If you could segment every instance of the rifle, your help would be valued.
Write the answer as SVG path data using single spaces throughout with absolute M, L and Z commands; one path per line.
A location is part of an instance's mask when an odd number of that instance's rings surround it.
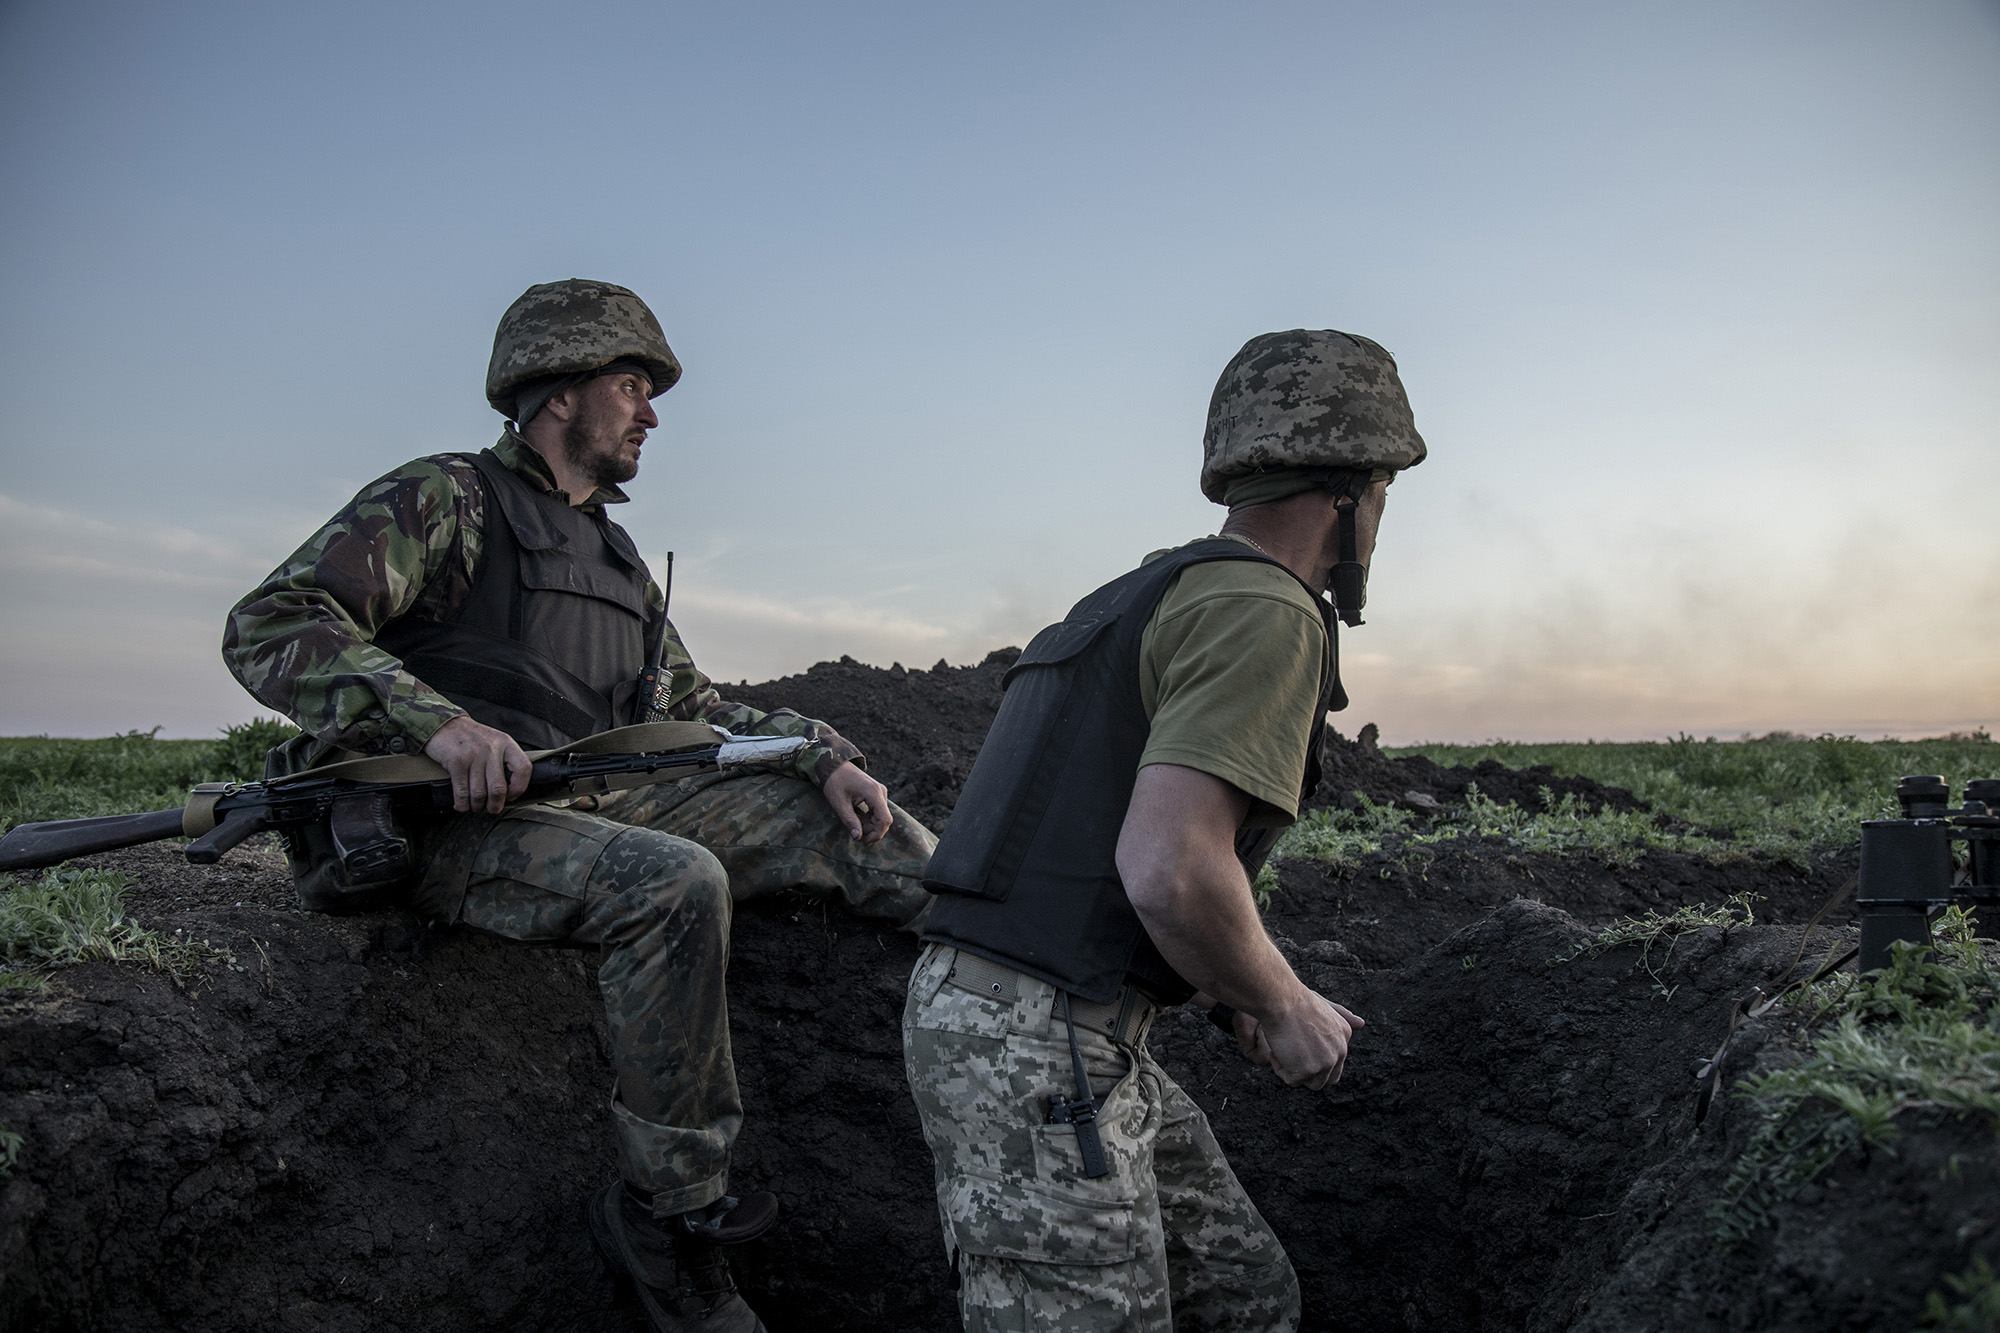
M 175 837 L 189 837 L 184 854 L 190 863 L 209 866 L 253 834 L 271 830 L 285 835 L 295 878 L 308 907 L 355 906 L 411 879 L 418 870 L 408 831 L 453 811 L 452 785 L 438 764 L 415 755 L 349 759 L 258 782 L 198 784 L 184 807 L 145 813 L 23 823 L 0 836 L 0 871 L 41 868 L 89 854 Z M 808 743 L 799 737 L 740 737 L 702 723 L 665 722 L 620 728 L 584 739 L 561 751 L 531 752 L 531 777 L 522 803 L 599 794 L 658 781 L 662 775 L 769 765 L 796 756 Z

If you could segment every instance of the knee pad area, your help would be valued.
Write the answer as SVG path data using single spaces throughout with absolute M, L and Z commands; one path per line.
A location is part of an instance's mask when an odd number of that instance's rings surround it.
M 591 886 L 602 892 L 635 898 L 669 910 L 706 909 L 720 912 L 726 918 L 731 904 L 727 871 L 710 851 L 691 841 L 643 828 L 630 828 L 607 844 L 590 876 Z

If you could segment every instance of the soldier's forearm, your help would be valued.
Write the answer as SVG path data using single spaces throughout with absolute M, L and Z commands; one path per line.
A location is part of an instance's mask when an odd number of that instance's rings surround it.
M 1270 940 L 1255 909 L 1249 885 L 1233 855 L 1206 858 L 1161 872 L 1167 879 L 1126 883 L 1129 896 L 1157 949 L 1178 974 L 1206 996 L 1265 1021 L 1298 1003 L 1305 987 Z

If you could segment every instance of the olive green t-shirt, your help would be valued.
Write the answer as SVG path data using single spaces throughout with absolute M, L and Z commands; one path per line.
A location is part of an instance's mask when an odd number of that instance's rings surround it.
M 1138 764 L 1177 764 L 1217 776 L 1253 798 L 1250 826 L 1286 825 L 1295 819 L 1326 654 L 1326 633 L 1318 606 L 1303 586 L 1286 571 L 1257 561 L 1223 560 L 1189 566 L 1171 584 L 1141 636 L 1139 691 L 1152 728 Z

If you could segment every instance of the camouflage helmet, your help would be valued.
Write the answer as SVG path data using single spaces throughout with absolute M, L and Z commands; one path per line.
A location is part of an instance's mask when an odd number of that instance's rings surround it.
M 679 379 L 682 369 L 653 313 L 635 293 L 615 284 L 573 278 L 529 287 L 506 311 L 498 324 L 486 379 L 486 397 L 494 409 L 512 418 L 516 391 L 524 384 L 547 377 L 584 374 L 620 360 L 637 361 L 651 379 L 653 397 L 663 393 Z
M 1370 339 L 1337 331 L 1299 329 L 1261 335 L 1248 341 L 1223 370 L 1212 395 L 1203 447 L 1201 486 L 1205 497 L 1220 504 L 1229 480 L 1251 473 L 1299 467 L 1401 470 L 1421 462 L 1426 455 L 1392 356 Z

